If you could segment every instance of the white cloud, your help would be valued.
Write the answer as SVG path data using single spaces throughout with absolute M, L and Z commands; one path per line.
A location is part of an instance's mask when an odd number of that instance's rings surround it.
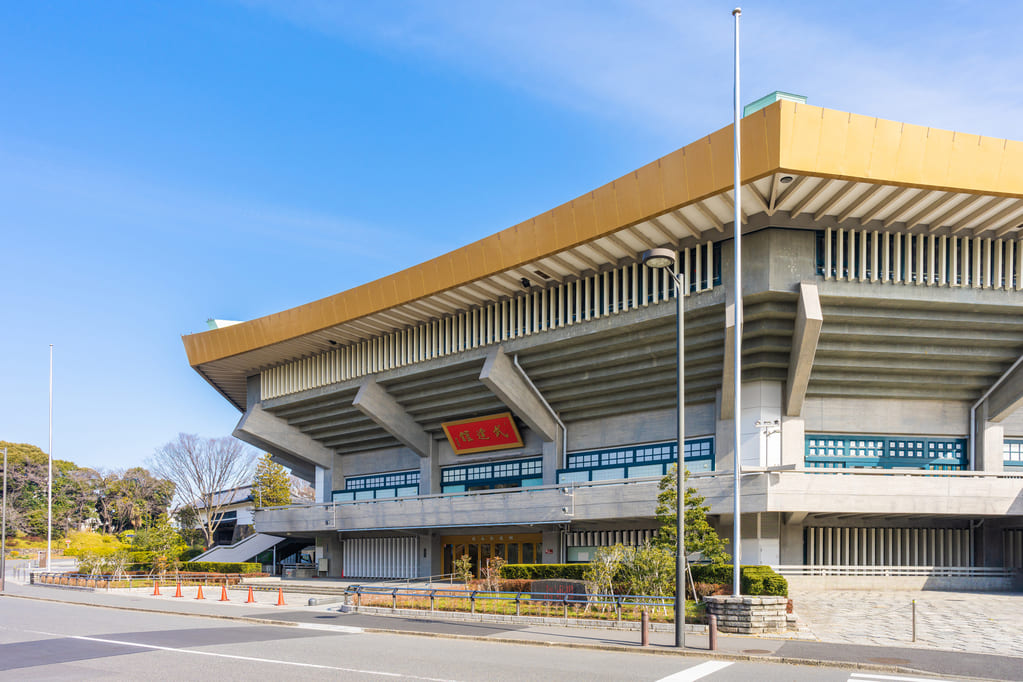
M 338 3 L 315 0 L 251 0 L 246 4 L 311 29 L 392 54 L 428 60 L 513 87 L 554 104 L 643 129 L 681 143 L 723 125 L 731 118 L 732 3 L 620 2 L 542 2 L 486 3 L 470 2 Z M 742 29 L 744 102 L 778 88 L 810 95 L 811 103 L 910 122 L 1023 139 L 1023 89 L 1017 76 L 1023 63 L 1014 49 L 1021 22 L 1020 8 L 950 0 L 920 6 L 908 3 L 840 3 L 752 2 L 745 8 Z

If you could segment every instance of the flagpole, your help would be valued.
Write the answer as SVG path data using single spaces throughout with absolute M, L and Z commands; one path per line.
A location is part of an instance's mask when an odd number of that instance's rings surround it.
M 52 541 L 52 490 L 53 468 L 52 446 L 53 440 L 52 432 L 53 412 L 53 344 L 50 344 L 49 391 L 49 419 L 48 472 L 47 499 L 48 514 L 47 537 L 47 558 L 46 565 L 47 571 L 51 571 L 52 553 L 51 543 Z
M 734 435 L 733 498 L 734 502 L 733 519 L 733 595 L 740 595 L 741 539 L 740 487 L 741 475 L 741 357 L 742 323 L 741 217 L 740 110 L 739 47 L 739 29 L 741 8 L 735 8 L 732 13 L 734 17 L 734 121 L 733 125 L 734 143 L 734 304 L 734 358 L 734 396 L 733 413 Z

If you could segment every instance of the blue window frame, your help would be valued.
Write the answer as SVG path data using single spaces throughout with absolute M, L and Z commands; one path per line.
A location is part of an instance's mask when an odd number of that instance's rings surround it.
M 805 465 L 811 468 L 872 468 L 893 469 L 902 468 L 936 470 L 962 470 L 966 468 L 966 439 L 903 437 L 893 437 L 873 435 L 845 436 L 813 434 L 805 437 Z
M 568 455 L 568 468 L 559 470 L 557 479 L 559 483 L 609 480 L 666 475 L 669 466 L 676 462 L 677 442 L 666 442 L 573 453 Z M 685 441 L 685 466 L 691 472 L 712 471 L 714 467 L 714 437 L 693 438 Z
M 332 500 L 336 502 L 414 496 L 419 495 L 420 471 L 406 471 L 346 478 L 344 490 L 336 490 L 332 492 Z
M 542 485 L 543 481 L 542 468 L 542 458 L 493 462 L 445 467 L 441 471 L 442 492 L 461 492 L 487 489 L 524 487 Z
M 1003 442 L 1003 467 L 1016 471 L 1023 471 L 1023 440 L 1015 439 L 1005 439 Z

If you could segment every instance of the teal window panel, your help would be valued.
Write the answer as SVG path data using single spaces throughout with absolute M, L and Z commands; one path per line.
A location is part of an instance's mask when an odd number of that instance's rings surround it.
M 626 471 L 625 467 L 613 467 L 609 468 L 593 470 L 591 480 L 596 481 L 602 481 L 626 478 Z
M 966 468 L 966 439 L 907 437 L 889 437 L 874 435 L 844 436 L 813 434 L 805 437 L 805 463 L 807 467 L 822 468 L 909 468 L 933 470 L 961 470 Z
M 558 472 L 558 483 L 589 482 L 591 471 L 587 470 L 583 470 L 567 471 L 563 470 Z

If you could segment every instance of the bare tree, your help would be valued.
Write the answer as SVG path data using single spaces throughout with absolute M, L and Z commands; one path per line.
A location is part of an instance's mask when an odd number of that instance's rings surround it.
M 234 489 L 246 484 L 251 479 L 251 467 L 255 454 L 240 441 L 229 437 L 205 439 L 193 434 L 180 433 L 176 440 L 166 444 L 155 452 L 152 461 L 152 469 L 159 476 L 175 483 L 179 505 L 192 505 L 196 510 L 199 524 L 207 547 L 212 546 L 215 532 L 220 523 L 222 509 L 234 501 Z

